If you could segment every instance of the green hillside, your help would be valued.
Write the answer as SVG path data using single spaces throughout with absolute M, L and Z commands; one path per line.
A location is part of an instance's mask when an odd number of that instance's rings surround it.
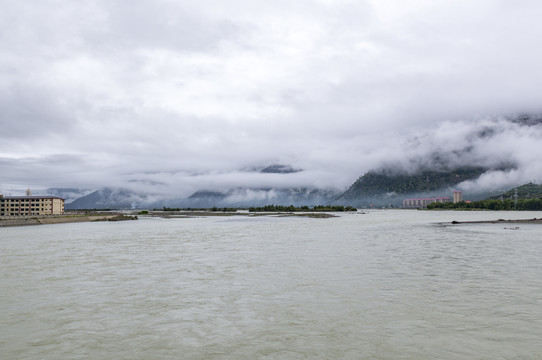
M 428 205 L 428 209 L 476 209 L 499 210 L 542 210 L 542 185 L 538 185 L 533 183 L 530 183 L 520 186 L 500 195 L 493 196 L 485 200 L 468 202 L 452 203 L 435 203 Z M 517 201 L 515 196 L 517 190 Z
M 532 183 L 525 184 L 521 186 L 514 188 L 503 194 L 497 195 L 490 197 L 490 199 L 513 199 L 515 195 L 516 189 L 517 191 L 518 199 L 531 199 L 542 198 L 542 185 L 538 185 L 531 182 Z
M 488 169 L 480 167 L 461 167 L 461 168 L 438 170 L 429 169 L 421 170 L 414 174 L 398 173 L 390 169 L 375 171 L 369 171 L 358 179 L 339 199 L 373 198 L 389 194 L 397 194 L 395 195 L 418 193 L 427 193 L 450 187 L 464 181 L 477 178 Z

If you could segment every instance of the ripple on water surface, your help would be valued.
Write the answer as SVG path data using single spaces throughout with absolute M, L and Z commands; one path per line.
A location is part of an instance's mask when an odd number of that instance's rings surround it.
M 147 359 L 151 358 L 194 359 L 371 359 L 531 359 L 542 353 L 542 314 L 542 226 L 521 225 L 514 232 L 499 225 L 441 226 L 437 222 L 477 218 L 496 219 L 503 214 L 468 214 L 457 212 L 373 211 L 366 214 L 347 214 L 328 219 L 262 217 L 238 218 L 145 219 L 126 223 L 86 223 L 0 229 L 0 351 L 6 359 Z M 525 213 L 506 213 L 507 217 L 525 218 Z M 542 217 L 539 213 L 526 217 Z

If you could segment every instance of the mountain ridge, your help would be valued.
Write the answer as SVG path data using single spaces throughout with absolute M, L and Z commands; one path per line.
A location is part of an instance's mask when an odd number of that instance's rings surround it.
M 423 168 L 411 174 L 390 168 L 369 171 L 357 179 L 337 200 L 341 202 L 349 202 L 357 206 L 401 206 L 403 198 L 410 197 L 422 197 L 449 196 L 455 187 L 464 181 L 475 180 L 490 169 L 485 167 L 475 166 L 466 166 L 462 167 L 433 169 Z M 476 196 L 483 197 L 483 193 Z

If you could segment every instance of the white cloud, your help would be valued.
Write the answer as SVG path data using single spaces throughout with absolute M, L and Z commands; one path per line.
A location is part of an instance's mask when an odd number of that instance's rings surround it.
M 446 161 L 461 163 L 467 157 L 489 165 L 505 161 L 518 163 L 518 178 L 542 176 L 542 168 L 532 150 L 540 146 L 538 127 L 521 128 L 495 118 L 503 114 L 541 110 L 542 78 L 538 41 L 542 31 L 537 25 L 542 6 L 534 0 L 521 2 L 424 0 L 408 1 L 230 1 L 140 1 L 136 3 L 96 0 L 83 3 L 60 0 L 40 1 L 6 2 L 0 15 L 0 114 L 1 187 L 21 185 L 98 187 L 103 185 L 142 186 L 157 191 L 174 191 L 182 195 L 203 186 L 306 184 L 344 188 L 367 170 L 386 164 L 408 164 L 409 159 L 430 159 L 432 154 L 448 153 Z M 302 173 L 276 177 L 245 173 L 242 169 L 282 162 L 306 170 Z M 472 137 L 475 132 L 493 128 L 503 132 L 486 138 Z

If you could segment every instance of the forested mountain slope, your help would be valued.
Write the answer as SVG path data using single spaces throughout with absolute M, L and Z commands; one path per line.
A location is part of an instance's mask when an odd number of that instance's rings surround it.
M 352 199 L 375 198 L 384 196 L 391 197 L 398 195 L 402 195 L 422 193 L 429 193 L 454 186 L 464 181 L 476 179 L 488 169 L 480 167 L 460 167 L 462 168 L 436 170 L 430 169 L 424 169 L 412 174 L 402 173 L 389 169 L 370 171 L 359 178 L 345 193 L 341 195 L 340 199 Z

